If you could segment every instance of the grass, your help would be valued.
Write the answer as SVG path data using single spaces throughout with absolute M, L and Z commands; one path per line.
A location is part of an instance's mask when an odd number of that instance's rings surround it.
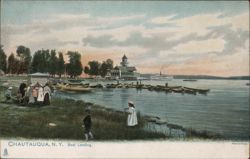
M 85 108 L 90 106 L 93 112 L 91 113 L 93 125 L 92 133 L 94 134 L 95 140 L 123 140 L 156 139 L 163 139 L 167 137 L 163 134 L 154 132 L 148 132 L 143 129 L 144 121 L 139 115 L 138 119 L 140 125 L 134 128 L 130 128 L 126 126 L 126 121 L 127 117 L 125 113 L 112 110 L 107 110 L 102 107 L 81 101 L 76 101 L 68 99 L 63 100 L 59 99 L 54 99 L 50 106 L 38 107 L 40 106 L 27 107 L 23 107 L 17 106 L 13 104 L 6 104 L 0 103 L 0 137 L 4 138 L 9 137 L 26 138 L 35 139 L 39 138 L 44 139 L 71 139 L 84 140 L 84 130 L 81 126 L 82 124 L 82 120 L 85 115 Z M 54 123 L 57 125 L 54 127 L 49 126 L 49 123 Z
M 168 139 L 173 138 L 159 132 L 145 130 L 145 118 L 138 113 L 138 119 L 139 125 L 134 128 L 126 127 L 127 114 L 121 111 L 116 111 L 112 109 L 103 107 L 82 101 L 78 101 L 70 99 L 53 99 L 50 106 L 43 106 L 35 105 L 27 107 L 23 107 L 12 104 L 6 104 L 0 103 L 0 138 L 7 138 L 12 137 L 16 138 L 43 139 L 69 139 L 84 140 L 84 129 L 80 126 L 83 124 L 82 121 L 85 115 L 85 110 L 87 107 L 91 107 L 92 124 L 92 133 L 94 134 L 95 140 L 141 140 L 164 139 Z M 184 139 L 221 139 L 222 137 L 206 131 L 198 131 L 191 128 L 186 130 L 187 135 Z M 0 101 L 4 100 L 3 96 L 4 88 L 0 86 Z M 55 127 L 49 126 L 49 123 L 56 123 Z

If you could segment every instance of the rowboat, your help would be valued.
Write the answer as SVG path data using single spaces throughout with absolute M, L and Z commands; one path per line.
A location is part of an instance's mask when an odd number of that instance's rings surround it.
M 207 89 L 201 88 L 196 88 L 182 87 L 186 90 L 191 90 L 197 92 L 201 94 L 205 94 L 211 90 Z
M 194 79 L 185 79 L 182 81 L 191 82 L 196 82 L 198 80 Z
M 64 91 L 79 92 L 90 92 L 94 89 L 87 87 L 77 86 L 67 85 L 63 85 L 62 87 L 61 85 L 61 90 Z

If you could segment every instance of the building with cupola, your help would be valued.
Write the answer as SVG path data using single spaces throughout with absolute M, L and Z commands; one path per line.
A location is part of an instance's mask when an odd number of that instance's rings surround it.
M 115 79 L 130 80 L 137 80 L 140 75 L 137 71 L 136 69 L 137 68 L 133 66 L 129 66 L 128 59 L 124 53 L 124 57 L 123 55 L 122 60 L 120 63 L 120 66 L 113 67 L 115 68 L 109 71 L 111 72 L 109 74 L 111 79 Z

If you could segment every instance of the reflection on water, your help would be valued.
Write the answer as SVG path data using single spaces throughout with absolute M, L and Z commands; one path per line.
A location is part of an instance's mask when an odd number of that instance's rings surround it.
M 114 89 L 110 89 L 104 88 L 95 90 L 91 93 L 87 94 L 70 94 L 58 92 L 54 95 L 58 96 L 83 100 L 108 107 L 120 110 L 127 106 L 127 102 L 130 100 L 134 101 L 137 110 L 144 114 L 160 116 L 162 118 L 167 118 L 169 122 L 181 125 L 185 127 L 191 127 L 200 130 L 206 130 L 222 134 L 226 137 L 234 139 L 248 139 L 250 134 L 249 117 L 249 86 L 245 86 L 248 81 L 230 80 L 199 80 L 196 82 L 184 82 L 181 80 L 175 80 L 168 82 L 170 86 L 178 85 L 197 88 L 209 88 L 210 92 L 206 95 L 197 94 L 196 95 L 173 93 L 158 92 L 145 90 L 127 89 L 118 88 Z M 143 81 L 143 84 L 161 85 L 165 85 L 165 81 Z

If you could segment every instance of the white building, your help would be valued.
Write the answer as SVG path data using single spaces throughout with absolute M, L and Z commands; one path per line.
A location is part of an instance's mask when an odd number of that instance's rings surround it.
M 116 66 L 115 68 L 110 71 L 109 75 L 111 79 L 115 79 L 132 80 L 137 80 L 140 75 L 140 74 L 136 72 L 136 68 L 133 66 L 129 66 L 128 63 L 128 59 L 125 54 L 122 58 L 122 63 L 121 61 L 120 66 Z

